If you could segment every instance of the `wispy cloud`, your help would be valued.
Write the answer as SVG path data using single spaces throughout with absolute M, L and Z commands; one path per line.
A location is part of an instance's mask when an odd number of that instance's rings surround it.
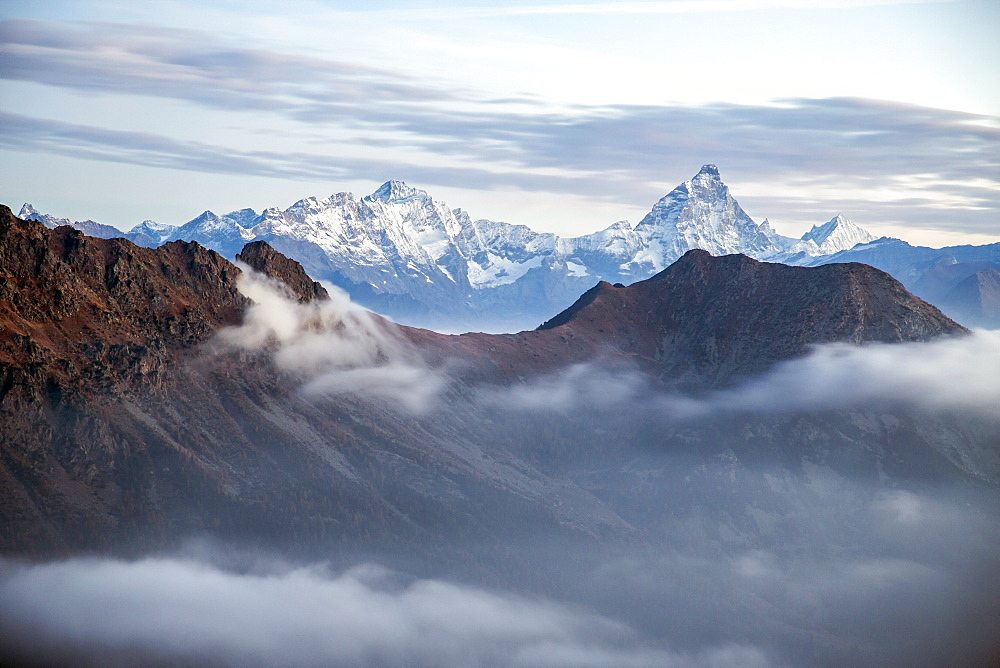
M 722 165 L 727 181 L 752 185 L 736 192 L 752 215 L 817 220 L 845 210 L 864 225 L 872 219 L 988 235 L 997 233 L 1000 127 L 988 116 L 862 99 L 790 99 L 767 105 L 706 104 L 688 105 L 565 107 L 558 111 L 530 99 L 493 100 L 473 91 L 448 89 L 441 83 L 355 63 L 247 47 L 204 33 L 151 26 L 8 21 L 1 28 L 2 77 L 100 94 L 173 99 L 209 109 L 269 114 L 311 141 L 296 143 L 286 151 L 251 149 L 7 113 L 2 141 L 8 149 L 69 155 L 86 159 L 220 173 L 331 180 L 363 177 L 377 182 L 403 174 L 422 185 L 579 194 L 644 208 L 706 161 Z M 346 131 L 354 134 L 349 151 L 330 151 L 331 139 Z
M 33 20 L 8 20 L 0 23 L 0 56 L 3 60 L 2 78 L 37 82 L 61 87 L 179 99 L 222 109 L 240 108 L 291 112 L 321 105 L 333 112 L 362 105 L 439 100 L 450 96 L 447 92 L 422 86 L 400 74 L 358 64 L 228 44 L 204 32 L 155 26 L 97 23 L 68 24 Z
M 667 419 L 690 420 L 726 413 L 772 414 L 901 406 L 931 412 L 967 412 L 1000 422 L 1000 331 L 979 331 L 970 336 L 911 343 L 856 345 L 837 343 L 818 346 L 806 357 L 784 361 L 769 371 L 730 388 L 696 396 L 658 393 L 653 389 L 649 378 L 634 371 L 609 371 L 596 364 L 578 364 L 520 385 L 514 385 L 499 394 L 483 394 L 488 401 L 528 411 L 617 410 L 623 406 L 645 406 Z
M 915 4 L 953 2 L 958 0 L 736 0 L 666 0 L 662 1 L 609 3 L 605 2 L 581 3 L 492 6 L 472 6 L 459 8 L 416 10 L 419 14 L 452 15 L 456 13 L 477 17 L 561 15 L 587 15 L 676 14 L 738 12 L 781 9 L 788 10 L 840 9 Z
M 407 343 L 395 324 L 351 303 L 347 295 L 334 286 L 327 286 L 331 299 L 301 304 L 292 298 L 281 283 L 253 271 L 242 264 L 243 273 L 238 284 L 241 292 L 252 300 L 241 325 L 220 330 L 214 342 L 223 347 L 268 352 L 280 369 L 293 373 L 302 379 L 302 392 L 313 399 L 326 396 L 349 395 L 387 400 L 389 405 L 416 413 L 425 412 L 433 406 L 446 384 L 445 378 L 424 363 L 418 351 Z

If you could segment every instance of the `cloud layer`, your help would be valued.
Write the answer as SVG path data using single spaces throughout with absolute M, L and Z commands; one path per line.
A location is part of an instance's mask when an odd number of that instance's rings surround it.
M 627 495 L 647 486 L 643 506 L 649 532 L 643 544 L 619 545 L 609 552 L 590 542 L 558 542 L 523 525 L 507 536 L 509 576 L 519 583 L 508 591 L 462 583 L 446 574 L 416 577 L 364 562 L 341 571 L 323 564 L 297 565 L 256 556 L 242 561 L 233 547 L 201 547 L 199 555 L 153 556 L 136 560 L 74 559 L 32 565 L 0 560 L 0 642 L 12 658 L 104 665 L 111 663 L 220 663 L 230 665 L 574 665 L 739 666 L 792 665 L 976 665 L 989 657 L 1000 621 L 1000 555 L 995 496 L 967 489 L 881 489 L 810 462 L 799 475 L 778 467 L 754 471 L 708 457 L 692 466 L 681 458 L 642 456 L 631 465 L 632 472 L 660 470 L 656 487 L 626 475 L 615 484 Z M 437 564 L 422 564 L 410 557 L 415 569 L 441 572 Z
M 820 410 L 893 408 L 899 406 L 934 412 L 957 411 L 1000 420 L 1000 331 L 979 331 L 970 336 L 911 343 L 856 345 L 837 343 L 818 346 L 807 356 L 783 362 L 761 375 L 748 380 L 734 388 L 695 396 L 662 393 L 653 389 L 646 377 L 638 373 L 611 371 L 585 363 L 501 391 L 483 395 L 486 401 L 519 409 L 539 412 L 587 409 L 617 409 L 623 406 L 643 406 L 667 419 L 682 420 L 697 419 L 721 413 L 777 414 Z
M 0 579 L 0 607 L 5 610 L 0 632 L 28 657 L 109 660 L 225 663 L 231 665 L 648 665 L 677 666 L 702 665 L 766 666 L 762 653 L 747 647 L 723 647 L 692 657 L 643 646 L 628 627 L 574 607 L 432 580 L 413 580 L 371 565 L 362 565 L 338 574 L 319 566 L 267 573 L 235 573 L 190 560 L 150 558 L 138 561 L 73 560 L 29 567 L 5 564 Z

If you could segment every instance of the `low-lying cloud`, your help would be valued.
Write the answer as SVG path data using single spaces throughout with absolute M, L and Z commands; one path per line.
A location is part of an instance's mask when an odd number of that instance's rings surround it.
M 1000 418 L 1000 331 L 978 331 L 969 336 L 910 343 L 854 345 L 839 342 L 817 346 L 805 357 L 781 362 L 767 372 L 731 388 L 698 395 L 668 394 L 654 390 L 648 379 L 636 371 L 614 372 L 587 363 L 574 366 L 491 395 L 489 401 L 518 409 L 536 411 L 612 408 L 624 405 L 651 408 L 667 418 L 680 420 L 700 418 L 717 413 L 787 413 L 804 411 L 904 406 L 929 411 L 968 411 L 987 417 Z
M 302 304 L 290 297 L 283 285 L 242 265 L 243 272 L 238 285 L 241 292 L 252 300 L 241 325 L 221 330 L 216 341 L 223 346 L 256 351 L 268 351 L 278 368 L 296 375 L 302 382 L 301 391 L 309 398 L 347 394 L 387 400 L 392 406 L 415 412 L 423 412 L 430 409 L 446 382 L 444 377 L 424 364 L 418 352 L 403 339 L 394 324 L 352 303 L 346 293 L 331 284 L 326 286 L 331 299 Z
M 643 505 L 651 530 L 642 544 L 619 545 L 609 552 L 589 542 L 570 542 L 520 527 L 505 536 L 515 583 L 506 590 L 465 583 L 427 562 L 414 567 L 434 576 L 413 576 L 364 561 L 344 570 L 320 563 L 302 565 L 211 546 L 173 556 L 152 556 L 137 560 L 73 559 L 32 565 L 0 560 L 0 643 L 9 658 L 84 664 L 367 665 L 617 665 L 698 666 L 830 665 L 977 665 L 990 658 L 1000 619 L 1000 554 L 995 495 L 963 489 L 886 489 L 813 464 L 797 475 L 779 467 L 733 469 L 710 458 L 689 466 L 675 457 L 645 457 L 637 465 L 660 469 L 661 479 Z M 621 493 L 636 494 L 640 481 L 627 476 L 618 483 Z M 684 492 L 691 484 L 699 489 L 695 499 Z
M 844 408 L 899 404 L 932 411 L 973 411 L 987 416 L 1000 417 L 1000 332 L 981 331 L 967 337 L 950 338 L 927 342 L 857 346 L 841 343 L 819 346 L 809 355 L 801 359 L 783 362 L 767 373 L 732 391 L 719 392 L 707 400 L 715 406 L 734 411 L 790 411 L 820 408 Z
M 479 402 L 531 412 L 571 411 L 581 409 L 616 410 L 625 407 L 650 410 L 666 419 L 684 421 L 720 414 L 780 414 L 820 410 L 907 407 L 930 412 L 969 412 L 983 417 L 1000 419 L 1000 331 L 976 331 L 972 335 L 921 342 L 855 345 L 840 343 L 818 345 L 805 357 L 781 362 L 768 371 L 731 388 L 696 394 L 658 391 L 647 376 L 635 370 L 609 370 L 595 363 L 574 364 L 560 371 L 505 388 L 479 388 Z M 239 290 L 253 300 L 242 325 L 219 332 L 218 341 L 228 347 L 269 351 L 278 367 L 302 378 L 301 392 L 313 398 L 345 394 L 386 399 L 408 411 L 423 413 L 433 409 L 450 379 L 443 370 L 431 368 L 392 323 L 354 304 L 341 289 L 327 285 L 331 300 L 301 304 L 291 297 L 282 284 L 245 268 Z
M 200 562 L 168 558 L 149 558 L 134 562 L 80 559 L 25 567 L 5 563 L 0 582 L 0 634 L 26 657 L 37 659 L 67 658 L 138 662 L 207 662 L 235 665 L 703 665 L 764 666 L 766 657 L 752 647 L 728 646 L 687 656 L 643 645 L 629 627 L 579 608 L 540 599 L 514 596 L 436 580 L 406 580 L 400 575 L 372 565 L 362 565 L 338 574 L 320 566 L 265 573 L 235 573 Z

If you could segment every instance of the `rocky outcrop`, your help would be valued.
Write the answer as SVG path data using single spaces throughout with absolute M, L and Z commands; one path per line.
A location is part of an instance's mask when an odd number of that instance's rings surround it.
M 276 251 L 265 241 L 255 241 L 245 245 L 241 253 L 236 256 L 236 260 L 246 263 L 254 270 L 267 275 L 285 284 L 300 303 L 304 303 L 316 300 L 329 299 L 329 295 L 324 287 L 320 283 L 312 281 L 305 272 L 300 263 L 287 257 Z
M 217 253 L 195 243 L 171 242 L 156 250 L 141 248 L 124 239 L 96 239 L 68 226 L 48 230 L 38 222 L 17 220 L 7 207 L 0 207 L 0 362 L 45 376 L 45 386 L 55 393 L 65 383 L 89 383 L 101 380 L 94 388 L 121 391 L 125 385 L 149 387 L 180 352 L 204 342 L 222 326 L 239 323 L 245 301 L 235 287 L 240 271 Z

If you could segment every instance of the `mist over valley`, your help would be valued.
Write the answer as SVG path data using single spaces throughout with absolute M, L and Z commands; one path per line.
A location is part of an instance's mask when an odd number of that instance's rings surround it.
M 243 247 L 235 264 L 195 243 L 171 242 L 154 249 L 17 219 L 5 210 L 0 225 L 0 416 L 3 422 L 0 641 L 9 660 L 66 664 L 389 665 L 930 665 L 989 662 L 1000 625 L 1000 385 L 1000 340 L 994 331 L 968 331 L 879 270 L 858 263 L 797 267 L 693 250 L 649 279 L 628 285 L 600 282 L 534 331 L 449 335 L 398 325 L 353 304 L 339 287 L 314 283 L 301 267 L 260 240 Z

